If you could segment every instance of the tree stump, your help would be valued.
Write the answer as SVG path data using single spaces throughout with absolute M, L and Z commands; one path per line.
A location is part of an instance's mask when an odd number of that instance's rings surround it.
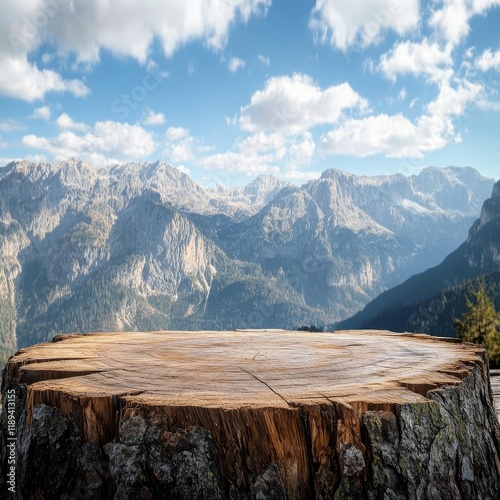
M 498 423 L 494 408 L 485 351 L 477 346 L 428 336 L 381 331 L 297 332 L 277 330 L 246 330 L 227 332 L 183 332 L 107 333 L 61 336 L 50 342 L 24 349 L 10 359 L 3 376 L 2 463 L 6 463 L 15 442 L 15 491 L 19 498 L 220 498 L 360 499 L 398 498 L 500 498 Z M 10 483 L 5 480 L 10 469 L 3 465 L 1 486 L 7 492 Z

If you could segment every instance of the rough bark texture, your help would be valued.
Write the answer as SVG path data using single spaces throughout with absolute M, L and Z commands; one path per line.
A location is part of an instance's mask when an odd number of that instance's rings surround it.
M 496 499 L 500 497 L 500 470 L 498 428 L 484 351 L 477 347 L 416 335 L 399 335 L 379 331 L 320 333 L 272 331 L 237 332 L 158 332 L 147 334 L 103 334 L 58 338 L 58 342 L 26 348 L 11 359 L 3 375 L 2 389 L 4 408 L 2 416 L 0 497 L 4 498 L 125 499 L 364 499 Z M 13 416 L 15 423 L 15 493 L 9 492 L 8 463 Z
M 494 402 L 498 420 L 500 421 L 500 369 L 490 370 L 491 385 L 493 394 Z

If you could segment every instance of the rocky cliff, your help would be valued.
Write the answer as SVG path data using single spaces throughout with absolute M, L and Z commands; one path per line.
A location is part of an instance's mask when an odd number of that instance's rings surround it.
M 417 331 L 434 332 L 438 335 L 454 336 L 453 319 L 460 316 L 465 311 L 466 297 L 470 295 L 470 288 L 477 285 L 478 280 L 482 281 L 492 298 L 500 309 L 499 277 L 500 273 L 500 181 L 494 185 L 492 196 L 484 202 L 479 217 L 472 225 L 465 241 L 438 265 L 414 276 L 403 283 L 385 292 L 369 303 L 361 312 L 337 325 L 343 328 L 389 328 L 396 331 Z

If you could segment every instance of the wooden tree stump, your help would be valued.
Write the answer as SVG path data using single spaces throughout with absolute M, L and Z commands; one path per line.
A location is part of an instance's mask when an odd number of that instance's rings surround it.
M 180 332 L 108 333 L 62 336 L 51 342 L 24 349 L 11 358 L 4 372 L 3 395 L 16 393 L 17 490 L 25 497 L 39 493 L 48 498 L 65 494 L 78 498 L 282 498 L 298 499 L 321 498 L 500 498 L 498 428 L 483 348 L 424 335 L 396 334 L 385 331 L 344 331 L 329 333 L 295 332 L 276 330 L 226 332 Z M 4 411 L 2 454 L 9 442 Z M 59 472 L 50 469 L 55 462 Z

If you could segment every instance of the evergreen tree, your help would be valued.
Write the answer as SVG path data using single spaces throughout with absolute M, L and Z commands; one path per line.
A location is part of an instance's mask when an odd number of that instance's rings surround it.
M 483 344 L 487 350 L 490 361 L 496 363 L 500 362 L 500 313 L 496 309 L 493 301 L 488 294 L 483 283 L 479 282 L 477 288 L 471 291 L 472 299 L 468 297 L 466 303 L 467 311 L 463 314 L 462 319 L 455 319 L 454 324 L 457 335 L 462 341 Z

